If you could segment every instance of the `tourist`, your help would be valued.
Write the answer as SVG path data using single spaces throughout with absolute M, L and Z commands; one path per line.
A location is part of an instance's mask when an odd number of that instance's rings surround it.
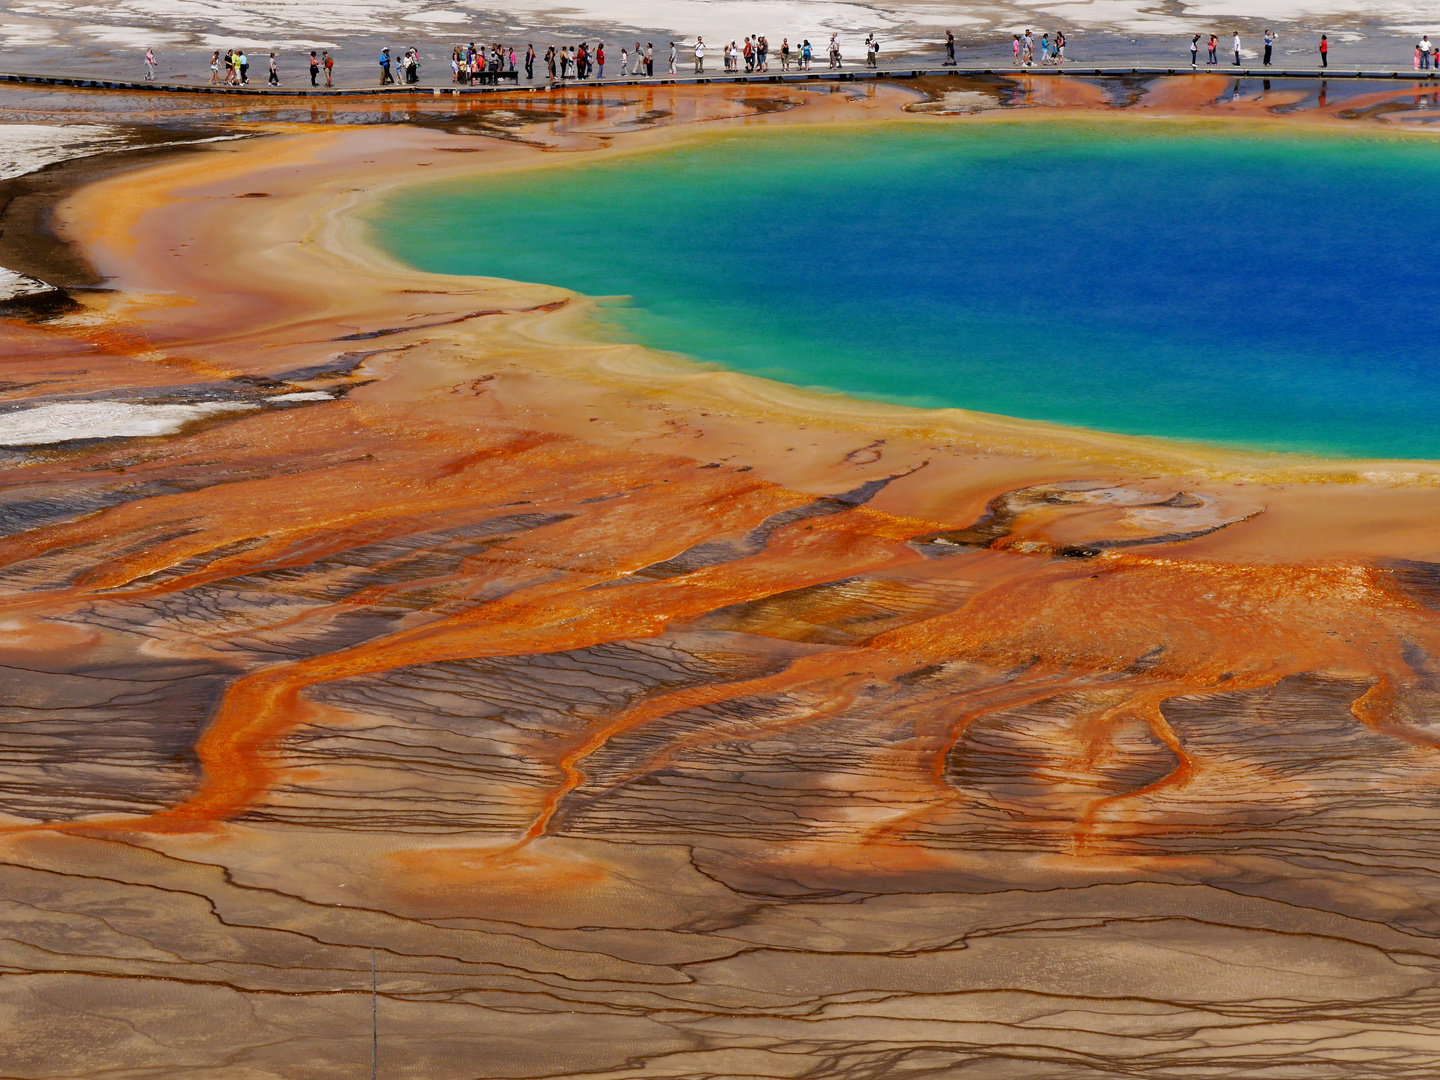
M 1042 66 L 1047 66 L 1050 62 L 1050 43 L 1048 33 L 1043 33 L 1040 45 L 1040 62 Z
M 1271 66 L 1272 52 L 1275 40 L 1275 36 L 1272 30 L 1268 29 L 1264 32 L 1263 41 L 1264 50 L 1263 55 L 1263 66 Z
M 532 43 L 527 46 L 524 62 L 527 81 L 533 81 L 534 77 L 534 65 L 536 58 L 536 54 Z
M 866 48 L 866 67 L 871 69 L 878 67 L 878 59 L 879 45 L 873 33 L 867 37 L 865 48 Z
M 1240 36 L 1237 29 L 1233 35 L 1233 51 L 1234 55 L 1233 66 L 1240 66 L 1242 62 L 1241 59 L 1241 52 L 1242 48 Z
M 676 66 L 677 62 L 677 44 L 672 40 L 669 44 L 668 69 L 668 74 L 672 76 L 677 74 Z
M 956 66 L 955 47 L 955 40 L 953 32 L 946 30 L 946 58 L 942 66 Z
M 153 81 L 156 73 L 156 60 L 152 48 L 147 47 L 144 59 L 144 62 L 147 69 L 147 81 Z
M 1020 38 L 1018 34 L 1012 34 L 1012 64 L 1017 67 L 1020 65 L 1020 56 L 1022 47 Z
M 653 57 L 653 43 L 647 43 L 645 51 L 645 77 L 649 78 L 653 77 L 654 58 Z
M 1065 55 L 1066 39 L 1062 31 L 1057 31 L 1054 46 L 1054 54 L 1056 64 L 1063 68 L 1065 60 Z
M 268 66 L 268 84 L 271 86 L 279 86 L 280 84 L 276 59 L 276 54 L 272 51 L 269 55 Z
M 1208 39 L 1207 45 L 1208 49 L 1208 57 L 1207 66 L 1213 66 L 1218 64 L 1217 52 L 1218 46 L 1218 37 L 1212 32 Z
M 1322 68 L 1328 68 L 1328 54 L 1329 48 L 1327 35 L 1322 34 L 1318 49 Z
M 747 36 L 744 40 L 742 51 L 745 64 L 745 69 L 747 73 L 752 72 L 754 68 L 754 60 L 750 38 Z
M 597 73 L 597 79 L 603 79 L 604 75 L 605 56 L 604 43 L 600 42 L 597 46 L 595 53 L 595 61 Z
M 236 52 L 235 61 L 238 73 L 240 86 L 248 85 L 248 69 L 249 65 L 248 58 L 243 49 Z
M 838 37 L 838 33 L 833 33 L 831 37 L 829 45 L 830 59 L 830 66 L 835 69 L 840 69 L 842 66 L 842 57 Z
M 1200 34 L 1194 34 L 1190 46 L 1192 66 L 1192 70 L 1198 69 L 1198 54 L 1200 46 Z
M 762 72 L 768 72 L 768 39 L 762 35 L 758 39 L 758 69 Z
M 322 59 L 325 76 L 325 86 L 328 88 L 332 86 L 332 78 L 334 63 L 333 57 L 326 51 L 322 51 Z
M 391 64 L 390 49 L 387 47 L 381 50 L 378 61 L 381 71 L 380 86 L 392 85 L 396 82 L 391 71 Z
M 1022 59 L 1027 68 L 1033 64 L 1035 42 L 1032 31 L 1027 28 L 1022 37 Z
M 697 37 L 697 41 L 693 51 L 694 59 L 694 70 L 695 74 L 703 74 L 704 70 L 704 64 L 705 46 L 702 37 Z
M 309 57 L 309 65 L 310 85 L 314 88 L 318 88 L 318 78 L 320 70 L 320 66 L 317 55 L 316 50 L 311 50 Z
M 210 82 L 211 85 L 217 85 L 220 80 L 220 54 L 219 50 L 215 50 L 212 54 L 210 62 L 211 77 Z
M 1428 70 L 1431 68 L 1432 52 L 1432 47 L 1428 34 L 1423 36 L 1419 44 L 1420 52 L 1420 70 Z
M 782 72 L 790 71 L 790 48 L 788 42 L 788 37 L 783 37 L 780 51 L 780 55 L 782 64 Z

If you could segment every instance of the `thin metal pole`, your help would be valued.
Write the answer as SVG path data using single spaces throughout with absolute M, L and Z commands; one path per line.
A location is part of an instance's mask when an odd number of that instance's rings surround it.
M 378 1003 L 375 949 L 373 945 L 371 949 L 372 971 L 372 1046 L 371 1069 L 371 1080 L 377 1080 L 378 1054 Z

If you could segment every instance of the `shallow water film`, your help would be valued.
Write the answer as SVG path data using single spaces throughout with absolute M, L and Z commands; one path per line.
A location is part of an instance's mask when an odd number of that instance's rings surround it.
M 216 132 L 209 106 L 168 94 L 169 130 L 135 97 L 24 96 L 28 124 L 105 111 L 160 142 L 225 134 L 227 141 L 118 150 L 5 181 L 0 262 L 38 290 L 6 297 L 0 333 L 0 1076 L 40 1080 L 448 1080 L 1113 1080 L 1429 1080 L 1440 1064 L 1440 463 L 1265 454 L 825 394 L 740 373 L 746 349 L 796 382 L 840 380 L 799 366 L 866 342 L 866 317 L 816 328 L 806 297 L 823 313 L 885 276 L 898 240 L 926 232 L 879 205 L 890 240 L 844 213 L 875 206 L 872 156 L 852 162 L 833 147 L 892 147 L 896 190 L 928 191 L 937 160 L 960 160 L 952 189 L 993 200 L 965 171 L 972 156 L 1013 193 L 1053 146 L 1109 215 L 1126 159 L 1240 161 L 1278 199 L 1258 161 L 1332 160 L 1334 176 L 1423 173 L 1425 146 L 1377 136 L 1430 110 L 1428 91 L 1281 84 L 1271 91 L 1207 76 L 1126 86 L 1066 78 L 843 89 L 668 87 L 476 101 L 413 98 L 389 117 L 361 102 L 315 116 L 260 100 Z M 1051 257 L 1096 298 L 1132 289 L 1141 319 L 1177 301 L 1122 260 L 1087 269 L 1027 225 L 1057 221 L 1055 207 L 1027 197 L 1023 216 L 986 218 L 983 266 L 945 255 L 965 238 L 952 223 L 908 293 L 875 286 L 875 327 L 917 303 L 965 304 L 979 335 L 1016 289 L 1044 298 L 973 390 L 1059 386 L 1096 408 L 1107 373 L 1080 349 L 1093 327 L 1144 344 L 1105 302 L 1069 319 L 1078 359 L 1029 370 L 1069 292 Z M 706 250 L 750 285 L 717 284 L 694 339 L 735 348 L 722 367 L 658 353 L 638 342 L 689 327 L 705 277 L 677 252 L 716 218 L 741 252 Z M 1292 279 L 1229 275 L 1197 260 L 1171 282 L 1291 321 Z M 1358 296 L 1396 319 L 1360 312 L 1390 350 L 1374 378 L 1391 386 L 1426 310 L 1397 287 Z M 1192 116 L 1242 109 L 1231 135 L 1135 119 L 1128 148 L 1115 126 L 1118 93 Z M 722 199 L 720 215 L 634 217 L 629 184 L 663 199 Z M 978 101 L 1068 118 L 1017 132 L 968 115 Z M 523 280 L 467 277 L 405 265 L 414 247 Z M 1204 418 L 1221 414 L 1205 394 L 1170 403 L 1149 386 L 1113 396 Z M 536 257 L 554 201 L 570 204 L 576 244 Z M 791 162 L 802 148 L 831 188 L 797 199 Z M 796 250 L 775 247 L 778 198 L 806 225 Z M 884 391 L 911 400 L 949 395 L 937 351 L 930 385 Z M 1334 362 L 1356 333 L 1333 288 Z M 663 295 L 640 288 L 664 258 L 679 283 Z M 1431 429 L 1405 419 L 1373 435 L 1422 442 Z M 628 213 L 642 231 L 585 239 Z M 843 234 L 813 233 L 826 199 Z M 481 229 L 486 199 L 510 224 Z M 1406 282 L 1399 255 L 1372 270 Z M 695 178 L 672 197 L 655 176 Z M 761 290 L 796 315 L 764 313 Z M 736 183 L 711 178 L 720 151 Z

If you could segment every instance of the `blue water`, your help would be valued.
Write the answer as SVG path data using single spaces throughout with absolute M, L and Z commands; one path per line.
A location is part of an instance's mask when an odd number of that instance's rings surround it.
M 372 223 L 386 247 L 428 270 L 546 282 L 595 296 L 623 296 L 608 311 L 627 339 L 778 380 L 906 404 L 961 407 L 1120 432 L 1338 455 L 1440 458 L 1440 338 L 1435 297 L 1440 248 L 1440 141 L 1425 138 L 1297 133 L 1213 125 L 1060 122 L 739 131 L 676 150 L 411 189 L 392 200 Z

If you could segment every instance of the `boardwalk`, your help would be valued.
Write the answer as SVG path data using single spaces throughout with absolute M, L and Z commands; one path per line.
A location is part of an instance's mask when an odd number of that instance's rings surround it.
M 868 80 L 904 80 L 935 76 L 1007 77 L 1022 76 L 1048 78 L 1080 77 L 1091 78 L 1215 74 L 1231 78 L 1370 80 L 1411 80 L 1440 84 L 1440 70 L 1269 67 L 1223 65 L 1192 70 L 1189 66 L 1080 66 L 1029 68 L 901 64 L 877 69 L 857 68 L 762 73 L 722 72 L 579 80 L 571 79 L 551 85 L 541 77 L 532 82 L 494 86 L 467 86 L 432 84 L 314 88 L 304 83 L 288 86 L 251 85 L 245 87 L 56 75 L 0 73 L 0 84 L 173 93 L 243 95 L 269 97 L 389 97 L 480 94 L 547 93 L 576 88 L 732 84 L 736 85 Z M 684 67 L 694 66 L 687 58 Z

